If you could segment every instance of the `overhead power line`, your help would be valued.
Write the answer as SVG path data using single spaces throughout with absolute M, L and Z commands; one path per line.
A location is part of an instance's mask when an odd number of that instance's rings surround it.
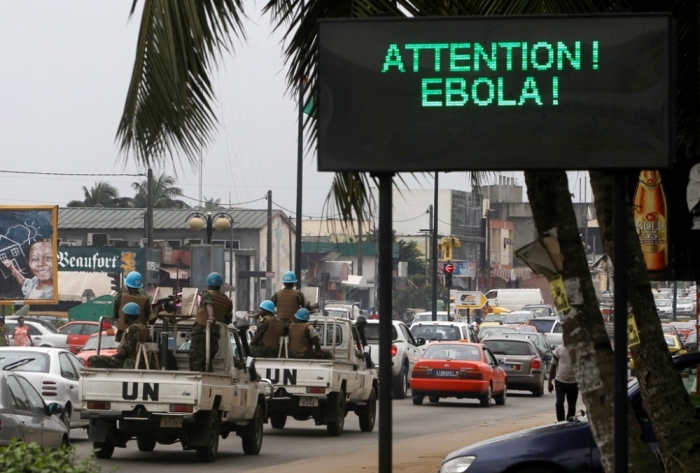
M 137 177 L 143 177 L 147 175 L 142 173 L 137 174 L 117 173 L 66 173 L 44 172 L 21 171 L 5 170 L 0 170 L 0 173 L 20 174 L 35 175 L 65 176 L 89 176 L 112 177 L 124 176 Z

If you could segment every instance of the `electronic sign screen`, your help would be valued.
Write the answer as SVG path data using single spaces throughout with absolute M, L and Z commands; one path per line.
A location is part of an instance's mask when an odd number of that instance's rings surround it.
M 577 16 L 459 17 L 432 19 L 382 18 L 362 20 L 324 20 L 319 23 L 318 171 L 408 172 L 425 171 L 482 170 L 668 168 L 675 153 L 674 58 L 675 42 L 670 14 L 616 15 Z

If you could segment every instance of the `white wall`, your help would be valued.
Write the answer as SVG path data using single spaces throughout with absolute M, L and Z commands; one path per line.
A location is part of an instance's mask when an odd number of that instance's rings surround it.
M 434 202 L 434 189 L 426 189 L 400 190 L 394 189 L 393 194 L 393 228 L 398 235 L 420 235 L 419 229 L 429 229 L 429 218 L 428 209 Z M 449 235 L 451 230 L 450 225 L 451 219 L 452 189 L 438 190 L 438 235 Z

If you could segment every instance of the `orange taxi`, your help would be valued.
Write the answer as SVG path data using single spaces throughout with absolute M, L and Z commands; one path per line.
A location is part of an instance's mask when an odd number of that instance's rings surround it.
M 421 405 L 426 395 L 433 404 L 439 402 L 439 398 L 478 399 L 483 407 L 490 407 L 492 398 L 498 406 L 505 404 L 507 393 L 507 378 L 506 373 L 489 350 L 480 344 L 461 342 L 435 342 L 428 345 L 421 359 L 416 362 L 410 380 L 413 404 Z
M 100 347 L 100 355 L 111 356 L 116 354 L 119 344 L 115 340 L 115 331 L 110 329 L 102 332 Z M 87 366 L 87 361 L 89 357 L 97 354 L 98 333 L 94 333 L 88 340 L 76 356 L 84 366 Z

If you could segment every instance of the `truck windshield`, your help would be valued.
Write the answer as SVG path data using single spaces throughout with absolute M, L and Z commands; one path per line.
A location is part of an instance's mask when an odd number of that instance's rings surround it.
M 379 343 L 379 324 L 367 324 L 365 327 L 365 333 L 368 343 Z M 397 340 L 398 336 L 395 326 L 392 325 L 392 341 Z

